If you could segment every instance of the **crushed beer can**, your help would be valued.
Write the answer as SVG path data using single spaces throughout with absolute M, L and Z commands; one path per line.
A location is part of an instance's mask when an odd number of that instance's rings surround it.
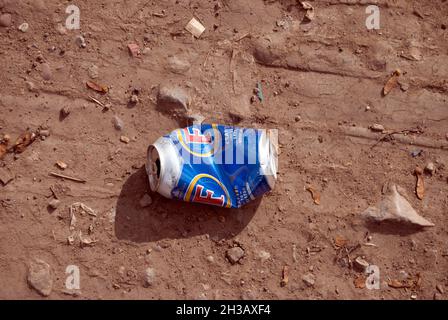
M 175 130 L 159 139 L 148 148 L 146 168 L 151 190 L 168 198 L 229 208 L 238 208 L 259 197 L 273 189 L 277 176 L 277 130 L 268 130 L 243 128 L 213 124 L 202 124 Z

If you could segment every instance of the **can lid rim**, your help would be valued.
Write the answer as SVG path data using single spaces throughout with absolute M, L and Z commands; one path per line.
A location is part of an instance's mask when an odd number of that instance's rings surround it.
M 158 191 L 160 184 L 160 174 L 158 177 L 155 171 L 154 173 L 153 167 L 154 163 L 152 156 L 152 152 L 154 151 L 154 149 L 157 154 L 157 156 L 156 157 L 160 159 L 160 155 L 158 151 L 156 146 L 152 145 L 150 145 L 147 150 L 147 161 L 145 166 L 148 177 L 151 190 L 151 191 L 156 192 Z

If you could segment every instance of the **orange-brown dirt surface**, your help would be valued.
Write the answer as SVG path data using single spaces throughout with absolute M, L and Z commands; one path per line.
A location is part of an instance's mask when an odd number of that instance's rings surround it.
M 211 1 L 169 0 L 112 0 L 108 1 L 0 0 L 0 12 L 5 26 L 0 26 L 0 138 L 12 145 L 27 129 L 38 134 L 32 145 L 5 154 L 0 161 L 0 172 L 7 185 L 0 182 L 0 299 L 100 299 L 446 299 L 448 295 L 448 32 L 447 27 L 448 1 L 323 0 L 309 1 L 316 13 L 311 21 L 304 19 L 306 12 L 298 1 L 226 0 Z M 176 118 L 156 102 L 159 85 L 180 87 L 189 95 L 191 111 L 205 117 L 205 122 L 278 130 L 280 153 L 276 189 L 241 209 L 224 209 L 169 200 L 151 192 L 144 167 L 147 147 L 159 137 L 187 124 L 189 120 Z M 383 185 L 390 180 L 405 189 L 410 203 L 420 215 L 436 225 L 422 230 L 402 223 L 366 223 L 359 215 L 382 198 Z M 356 269 L 354 260 L 360 257 L 380 270 L 380 289 L 367 289 L 363 283 L 363 273 Z M 415 166 L 423 168 L 433 162 L 435 172 L 423 174 L 425 193 L 421 200 L 415 195 Z M 380 30 L 368 30 L 365 25 L 368 2 L 380 7 Z M 64 30 L 69 3 L 80 7 L 80 30 Z M 80 291 L 66 289 L 66 269 L 70 264 L 80 267 Z M 72 228 L 69 206 L 79 201 L 95 211 L 96 215 L 79 214 Z M 183 28 L 195 16 L 207 29 L 198 39 Z M 29 274 L 30 264 L 37 258 L 50 265 L 50 273 Z M 396 69 L 402 70 L 397 85 L 384 97 L 382 88 Z M 225 255 L 234 246 L 242 247 L 245 256 L 233 265 Z M 104 95 L 86 87 L 86 81 L 94 81 L 110 88 Z M 263 91 L 264 101 L 251 98 L 259 81 Z M 52 172 L 87 180 L 83 183 L 48 175 Z M 137 43 L 142 54 L 132 58 L 127 45 Z M 320 193 L 320 205 L 314 204 L 308 186 Z M 139 201 L 148 192 L 153 204 L 143 208 Z M 375 123 L 384 126 L 384 133 L 375 133 L 367 128 Z M 121 132 L 114 127 L 114 115 L 124 122 Z M 56 196 L 61 201 L 55 210 L 48 205 Z M 80 34 L 86 40 L 84 49 L 75 40 Z M 26 33 L 17 29 L 24 21 L 30 25 Z M 281 281 L 285 265 L 289 272 L 287 281 Z M 65 171 L 55 165 L 59 160 L 68 165 Z M 137 94 L 138 103 L 129 103 L 132 93 Z M 68 107 L 69 115 L 61 116 L 60 109 Z M 86 243 L 80 246 L 79 231 Z

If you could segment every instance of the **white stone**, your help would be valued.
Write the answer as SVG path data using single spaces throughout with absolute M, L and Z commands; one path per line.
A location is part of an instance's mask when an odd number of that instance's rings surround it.
M 53 283 L 50 271 L 50 265 L 44 261 L 40 259 L 36 259 L 30 262 L 27 280 L 30 286 L 36 290 L 37 292 L 43 296 L 49 296 L 52 290 Z

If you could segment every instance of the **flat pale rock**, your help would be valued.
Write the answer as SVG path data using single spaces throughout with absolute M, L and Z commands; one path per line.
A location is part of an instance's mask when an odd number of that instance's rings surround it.
M 379 222 L 384 221 L 404 222 L 424 227 L 431 227 L 435 225 L 418 214 L 404 196 L 405 192 L 401 187 L 394 185 L 390 185 L 384 196 L 384 198 L 374 206 L 367 208 L 361 215 L 363 218 Z
M 184 74 L 189 70 L 191 66 L 189 62 L 188 61 L 177 56 L 172 56 L 167 58 L 167 69 L 172 72 L 178 74 Z
M 177 87 L 160 86 L 158 96 L 157 98 L 159 107 L 166 109 L 181 109 L 188 110 L 190 99 L 189 95 L 182 89 Z
M 190 107 L 190 96 L 186 91 L 181 88 L 173 86 L 160 86 L 157 98 L 157 107 L 159 111 L 166 114 L 175 119 L 185 121 L 190 113 L 189 105 Z
M 234 247 L 226 251 L 226 256 L 231 263 L 234 264 L 244 257 L 245 253 L 243 249 L 239 247 Z
M 316 280 L 314 275 L 310 273 L 308 273 L 302 276 L 303 283 L 304 282 L 307 286 L 311 287 L 314 286 Z
M 88 68 L 88 74 L 91 79 L 95 79 L 99 77 L 99 67 L 93 64 Z
M 147 268 L 144 273 L 144 277 L 143 275 L 144 281 L 144 285 L 145 287 L 149 287 L 154 285 L 156 281 L 156 272 L 154 268 Z
M 49 296 L 52 290 L 53 283 L 50 271 L 50 265 L 44 261 L 40 259 L 35 259 L 30 262 L 27 280 L 30 286 L 43 296 Z
M 7 27 L 11 26 L 12 22 L 12 18 L 10 14 L 1 14 L 0 17 L 0 27 Z
M 4 186 L 14 179 L 14 177 L 10 170 L 5 167 L 0 167 L 0 181 Z
M 51 79 L 52 77 L 52 73 L 51 68 L 48 63 L 44 63 L 43 65 L 42 63 L 42 78 L 47 81 Z
M 189 118 L 193 123 L 194 124 L 199 125 L 203 123 L 205 119 L 205 117 L 200 114 L 193 114 L 189 116 Z

